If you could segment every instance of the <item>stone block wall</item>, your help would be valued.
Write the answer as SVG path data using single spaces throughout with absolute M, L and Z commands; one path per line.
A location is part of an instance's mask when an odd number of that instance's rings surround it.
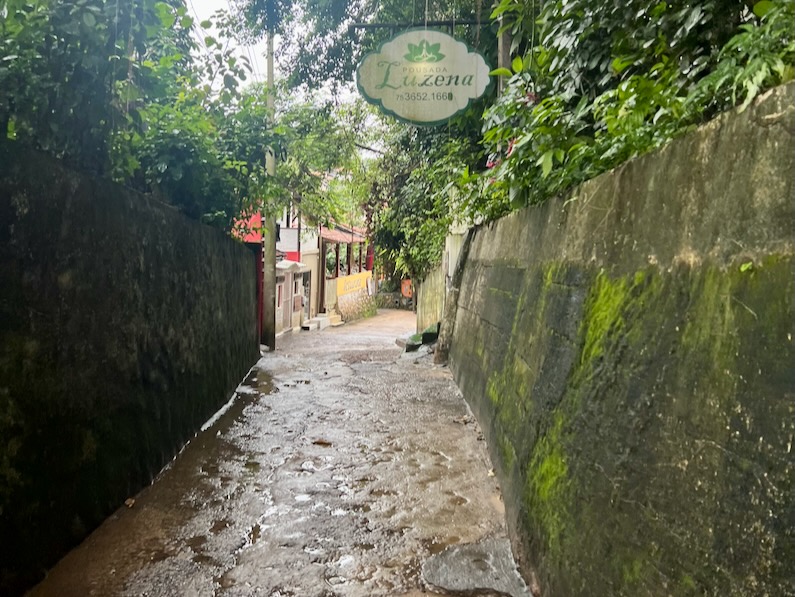
M 375 299 L 368 294 L 366 290 L 364 290 L 339 297 L 337 306 L 343 321 L 349 322 L 375 315 L 377 310 Z
M 544 596 L 795 596 L 795 349 L 795 263 L 792 258 L 795 223 L 795 87 L 791 84 L 769 93 L 743 113 L 728 113 L 657 152 L 632 161 L 575 189 L 569 196 L 513 214 L 475 232 L 462 273 L 457 306 L 442 327 L 451 336 L 450 359 L 457 382 L 481 422 L 503 486 L 508 517 L 524 572 L 534 577 Z
M 225 401 L 259 356 L 256 334 L 256 290 L 253 254 L 221 232 L 187 219 L 170 207 L 116 185 L 71 172 L 57 162 L 8 142 L 0 142 L 0 538 L 0 594 L 14 594 L 38 579 L 53 562 L 154 477 Z

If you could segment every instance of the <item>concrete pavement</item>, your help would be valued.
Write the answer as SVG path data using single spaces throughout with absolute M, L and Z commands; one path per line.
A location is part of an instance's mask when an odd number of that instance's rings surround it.
M 319 332 L 299 332 L 281 338 L 276 352 L 266 354 L 252 370 L 226 412 L 197 436 L 157 480 L 114 514 L 80 546 L 65 557 L 31 594 L 36 596 L 143 595 L 358 597 L 385 595 L 411 597 L 436 594 L 529 595 L 510 560 L 500 494 L 479 429 L 446 368 L 433 365 L 430 356 L 402 355 L 394 339 L 414 330 L 413 313 L 386 310 L 374 318 Z

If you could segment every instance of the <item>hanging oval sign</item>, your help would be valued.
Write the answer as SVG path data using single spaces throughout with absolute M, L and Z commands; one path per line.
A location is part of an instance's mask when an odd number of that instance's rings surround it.
M 415 29 L 400 34 L 385 43 L 375 52 L 367 54 L 358 66 L 356 73 L 357 88 L 367 101 L 378 106 L 382 112 L 416 125 L 434 125 L 441 124 L 468 107 L 471 102 L 481 97 L 490 85 L 489 68 L 482 55 L 448 34 L 433 30 Z

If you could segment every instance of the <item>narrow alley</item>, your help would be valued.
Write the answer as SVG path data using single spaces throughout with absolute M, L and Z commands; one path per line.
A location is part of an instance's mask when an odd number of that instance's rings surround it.
M 184 595 L 350 596 L 462 594 L 530 596 L 515 570 L 506 534 L 502 501 L 482 437 L 447 368 L 434 366 L 430 354 L 402 354 L 394 340 L 414 330 L 413 313 L 382 310 L 377 317 L 318 332 L 293 333 L 280 339 L 278 351 L 263 357 L 238 389 L 227 410 L 201 432 L 151 485 L 129 500 L 80 546 L 67 555 L 31 593 L 35 596 L 134 595 L 159 596 Z

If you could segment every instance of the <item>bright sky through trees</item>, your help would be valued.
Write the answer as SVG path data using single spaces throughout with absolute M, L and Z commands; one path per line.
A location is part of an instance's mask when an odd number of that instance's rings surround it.
M 266 62 L 266 43 L 264 39 L 251 46 L 247 46 L 234 39 L 228 38 L 223 41 L 238 48 L 237 56 L 245 57 L 251 64 L 251 81 L 265 82 L 267 77 Z M 230 0 L 186 0 L 190 13 L 196 20 L 196 25 L 212 17 L 217 11 L 222 10 L 229 12 L 233 10 Z M 201 35 L 196 35 L 201 48 Z

